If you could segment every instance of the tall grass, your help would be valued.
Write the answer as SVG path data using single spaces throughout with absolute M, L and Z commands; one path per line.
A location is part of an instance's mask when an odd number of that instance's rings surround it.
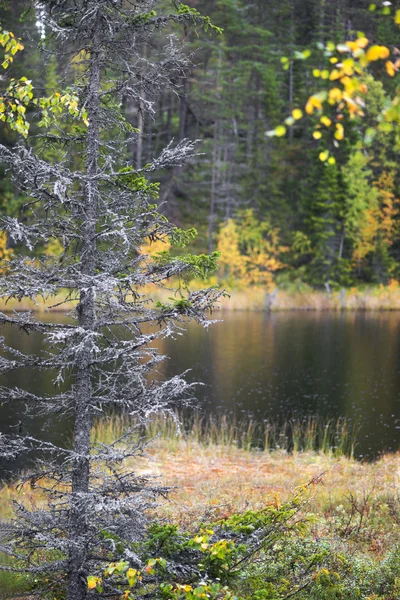
M 177 442 L 193 443 L 208 447 L 214 446 L 235 447 L 248 451 L 253 449 L 270 452 L 276 450 L 295 453 L 302 452 L 320 452 L 328 455 L 353 457 L 356 443 L 356 430 L 347 419 L 325 419 L 321 417 L 294 418 L 283 422 L 257 421 L 250 417 L 241 419 L 229 418 L 225 415 L 202 415 L 197 412 L 190 413 L 177 413 L 165 416 L 157 415 L 149 422 L 145 429 L 129 416 L 112 416 L 102 418 L 96 421 L 92 433 L 92 441 L 109 443 L 122 436 L 129 429 L 137 433 L 137 437 L 156 438 L 162 439 L 169 449 L 174 450 Z
M 273 292 L 264 286 L 238 287 L 230 289 L 224 282 L 219 282 L 222 288 L 226 287 L 230 297 L 222 298 L 219 304 L 220 310 L 239 311 L 289 311 L 293 310 L 322 311 L 361 311 L 400 310 L 400 283 L 396 280 L 391 280 L 387 285 L 363 286 L 329 291 L 317 290 L 303 283 L 276 287 Z M 67 312 L 72 310 L 77 302 L 72 300 L 64 302 L 69 292 L 65 290 L 55 297 L 45 300 L 39 297 L 34 301 L 29 299 L 4 301 L 0 301 L 0 312 L 32 310 L 34 312 Z M 174 293 L 174 289 L 164 289 L 148 285 L 138 290 L 144 297 L 151 298 L 155 301 L 167 302 Z M 204 282 L 196 280 L 190 283 L 190 288 L 195 290 L 205 286 Z M 218 283 L 217 279 L 211 279 L 206 283 L 212 285 Z

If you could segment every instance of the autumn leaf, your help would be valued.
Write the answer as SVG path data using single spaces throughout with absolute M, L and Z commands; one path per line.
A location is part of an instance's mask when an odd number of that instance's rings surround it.
M 339 88 L 335 87 L 337 88 L 332 88 L 329 92 L 328 97 L 328 101 L 330 104 L 334 104 L 338 102 L 342 99 L 343 95 L 342 91 Z
M 334 137 L 338 140 L 343 140 L 344 138 L 344 128 L 342 124 L 340 123 L 336 123 L 336 131 L 334 135 Z
M 286 127 L 282 126 L 284 125 L 279 125 L 275 130 L 275 135 L 278 137 L 283 137 L 286 133 Z
M 388 48 L 384 46 L 374 45 L 368 49 L 368 50 L 366 54 L 366 58 L 369 62 L 373 62 L 378 60 L 387 58 L 390 54 L 390 52 Z
M 332 123 L 331 119 L 324 115 L 325 116 L 322 116 L 320 120 L 322 124 L 326 126 L 326 127 L 330 127 Z
M 323 151 L 319 153 L 319 158 L 321 162 L 325 162 L 328 158 L 329 156 L 329 152 L 327 151 Z
M 386 71 L 388 74 L 388 75 L 392 77 L 395 76 L 397 70 L 395 66 L 392 61 L 387 61 L 385 64 Z
M 93 576 L 88 576 L 87 579 L 87 586 L 89 590 L 93 590 L 94 589 L 100 584 L 101 584 L 101 580 L 99 577 Z

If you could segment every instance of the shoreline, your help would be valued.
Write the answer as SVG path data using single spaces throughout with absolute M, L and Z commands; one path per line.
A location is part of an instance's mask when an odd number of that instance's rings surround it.
M 272 291 L 265 287 L 253 287 L 245 289 L 227 289 L 229 297 L 221 299 L 218 306 L 214 310 L 218 312 L 240 312 L 249 311 L 273 313 L 288 312 L 386 312 L 400 311 L 400 285 L 396 282 L 385 286 L 381 285 L 367 288 L 350 288 L 333 291 L 314 290 L 310 288 L 299 290 L 285 290 L 277 287 Z M 0 300 L 0 311 L 6 314 L 14 312 L 53 313 L 57 314 L 71 312 L 78 303 L 71 301 L 63 302 L 68 293 L 66 292 L 46 301 L 40 298 L 36 301 L 25 299 L 20 301 L 13 299 L 7 302 Z M 173 289 L 155 289 L 143 288 L 143 298 L 150 298 L 155 301 L 168 302 L 174 293 Z M 196 281 L 190 289 L 199 289 L 199 282 Z
M 287 501 L 295 489 L 316 480 L 320 485 L 314 487 L 313 508 L 318 511 L 329 511 L 332 506 L 343 501 L 349 493 L 359 494 L 369 490 L 375 499 L 397 493 L 400 486 L 400 452 L 385 453 L 372 462 L 360 461 L 352 457 L 319 451 L 308 450 L 292 452 L 280 449 L 269 451 L 240 448 L 231 444 L 205 443 L 194 440 L 178 438 L 174 439 L 159 438 L 153 440 L 142 457 L 131 459 L 126 464 L 126 471 L 135 471 L 138 475 L 159 480 L 160 484 L 171 490 L 169 495 L 159 506 L 166 517 L 190 524 L 193 512 L 199 513 L 212 508 L 217 518 L 221 512 L 235 513 L 244 510 L 247 505 L 257 510 L 269 499 L 279 495 L 281 502 Z M 32 488 L 28 482 L 21 484 L 18 478 L 14 482 L 0 482 L 0 515 L 7 520 L 12 516 L 12 503 L 17 500 L 38 507 L 44 499 L 40 491 Z

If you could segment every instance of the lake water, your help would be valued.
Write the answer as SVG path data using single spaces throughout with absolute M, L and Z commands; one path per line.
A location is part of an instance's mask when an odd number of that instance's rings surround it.
M 204 411 L 238 416 L 251 414 L 258 420 L 280 421 L 296 416 L 346 417 L 356 424 L 359 430 L 356 452 L 358 456 L 373 458 L 385 450 L 397 450 L 400 446 L 400 312 L 338 314 L 332 313 L 294 312 L 273 314 L 245 312 L 219 314 L 223 320 L 206 330 L 194 324 L 189 325 L 185 335 L 175 340 L 170 339 L 163 341 L 161 351 L 169 357 L 162 368 L 167 377 L 191 369 L 188 379 L 203 382 L 204 386 L 198 388 L 198 400 Z M 51 393 L 51 378 L 49 374 L 26 370 L 2 377 L 1 385 L 19 385 L 38 393 Z M 39 334 L 23 335 L 6 328 L 5 333 L 8 341 L 27 352 L 40 352 L 42 341 Z M 0 427 L 3 432 L 9 431 L 19 423 L 21 416 L 17 408 L 0 407 Z M 70 423 L 56 421 L 44 436 L 53 441 L 67 441 L 71 430 Z M 44 420 L 37 418 L 29 422 L 24 419 L 24 428 L 39 436 Z

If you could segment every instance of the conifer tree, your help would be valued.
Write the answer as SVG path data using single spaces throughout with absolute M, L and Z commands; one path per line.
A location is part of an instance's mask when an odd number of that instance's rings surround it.
M 138 170 L 131 165 L 129 150 L 137 141 L 137 132 L 125 121 L 120 108 L 128 97 L 141 110 L 153 111 L 152 98 L 184 74 L 186 63 L 173 36 L 166 37 L 164 48 L 152 61 L 143 58 L 142 51 L 153 35 L 172 23 L 191 22 L 208 27 L 211 22 L 180 2 L 172 1 L 169 14 L 156 14 L 157 0 L 48 0 L 40 2 L 42 26 L 46 31 L 45 52 L 62 55 L 63 65 L 80 63 L 79 76 L 67 92 L 36 100 L 34 106 L 42 112 L 42 125 L 48 129 L 36 153 L 28 137 L 11 150 L 0 144 L 0 160 L 7 168 L 15 186 L 24 194 L 31 220 L 22 222 L 10 217 L 2 217 L 1 226 L 13 240 L 33 253 L 35 246 L 58 240 L 64 248 L 60 256 L 44 256 L 34 259 L 19 253 L 8 262 L 1 284 L 2 298 L 51 298 L 64 292 L 64 301 L 77 300 L 70 323 L 50 323 L 29 312 L 0 315 L 0 323 L 19 328 L 24 332 L 38 331 L 44 335 L 49 351 L 42 356 L 26 355 L 2 342 L 1 374 L 27 368 L 55 371 L 54 394 L 39 396 L 24 387 L 0 388 L 2 402 L 24 402 L 29 414 L 44 414 L 50 421 L 68 415 L 74 422 L 73 446 L 67 449 L 28 435 L 0 436 L 0 454 L 8 459 L 33 451 L 46 452 L 47 458 L 37 472 L 26 475 L 29 482 L 44 489 L 49 507 L 30 511 L 22 506 L 14 523 L 0 525 L 0 550 L 15 558 L 15 570 L 57 573 L 68 600 L 82 600 L 88 595 L 86 576 L 101 569 L 102 561 L 121 551 L 115 541 L 116 537 L 132 541 L 142 534 L 145 508 L 159 490 L 134 473 L 123 471 L 122 461 L 141 452 L 136 436 L 131 433 L 110 445 L 92 446 L 90 436 L 94 418 L 117 408 L 145 423 L 154 412 L 169 410 L 192 397 L 192 386 L 181 376 L 159 381 L 150 375 L 161 359 L 150 342 L 169 335 L 188 317 L 206 325 L 208 311 L 221 294 L 213 288 L 191 293 L 185 298 L 156 307 L 140 293 L 145 284 L 160 286 L 169 278 L 202 275 L 215 268 L 217 255 L 172 257 L 168 250 L 151 256 L 139 252 L 145 242 L 165 240 L 182 247 L 194 236 L 194 231 L 185 232 L 171 225 L 157 208 L 158 184 L 149 180 L 155 171 L 181 165 L 196 153 L 194 144 L 187 140 L 169 144 L 158 157 Z M 56 163 L 50 160 L 45 146 L 51 143 L 58 147 Z M 13 107 L 7 112 L 7 120 L 13 126 Z M 26 133 L 20 111 L 17 126 Z M 18 106 L 36 99 L 22 97 Z M 135 565 L 136 558 L 132 553 L 125 557 Z M 70 70 L 65 66 L 65 77 L 71 81 Z M 34 219 L 39 206 L 41 219 Z

